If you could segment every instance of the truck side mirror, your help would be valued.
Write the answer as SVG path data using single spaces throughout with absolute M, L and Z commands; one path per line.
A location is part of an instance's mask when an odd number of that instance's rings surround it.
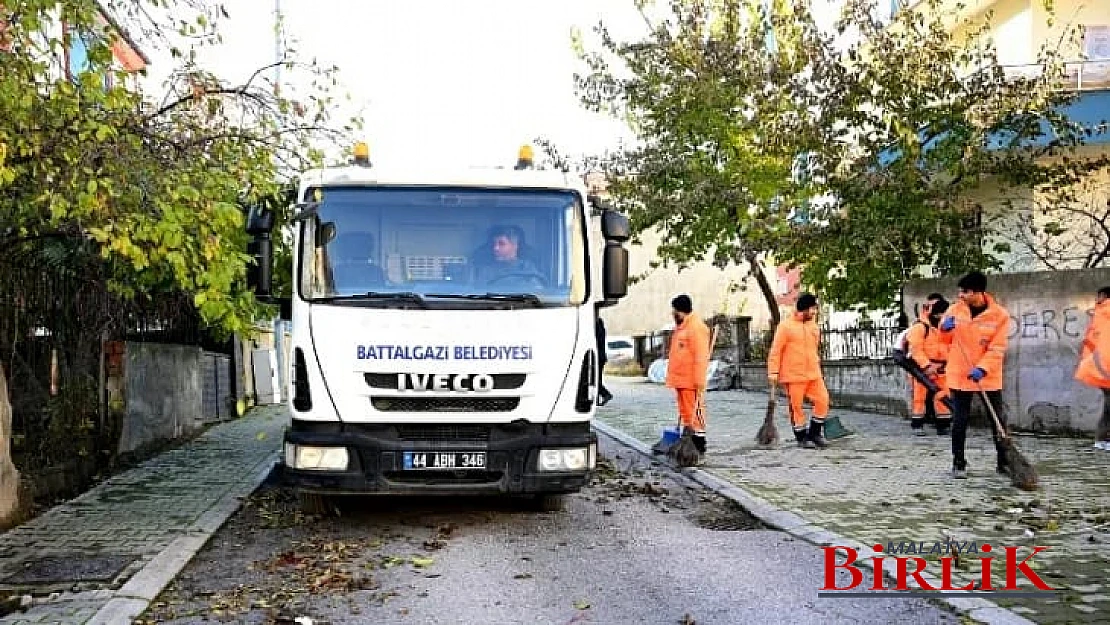
M 279 307 L 279 318 L 284 321 L 290 321 L 292 318 L 292 297 L 282 297 L 278 298 L 274 298 Z
M 607 209 L 602 212 L 601 219 L 601 228 L 603 236 L 607 241 L 613 241 L 622 243 L 630 239 L 630 224 L 628 218 L 624 215 L 614 210 Z
M 610 240 L 606 242 L 603 254 L 603 269 L 602 282 L 604 299 L 608 301 L 622 298 L 627 294 L 628 280 L 628 252 L 616 241 Z
M 246 232 L 252 237 L 247 246 L 247 252 L 255 262 L 247 268 L 247 282 L 248 286 L 260 300 L 267 300 L 272 296 L 273 274 L 273 261 L 272 232 L 275 217 L 273 211 L 259 206 L 251 207 L 247 222 Z

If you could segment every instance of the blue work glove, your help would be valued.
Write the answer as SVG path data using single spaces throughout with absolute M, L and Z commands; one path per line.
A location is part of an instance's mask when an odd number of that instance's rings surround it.
M 972 381 L 979 382 L 985 377 L 987 373 L 983 369 L 979 367 L 974 367 L 968 376 Z
M 956 324 L 956 319 L 952 316 L 947 316 L 942 322 L 940 326 L 941 330 L 946 332 L 951 331 L 955 328 Z

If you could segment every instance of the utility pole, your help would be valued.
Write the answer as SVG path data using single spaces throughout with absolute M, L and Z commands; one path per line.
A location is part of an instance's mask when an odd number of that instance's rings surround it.
M 284 401 L 288 393 L 288 374 L 286 365 L 284 333 L 286 324 L 281 320 L 280 314 L 273 319 L 273 326 L 275 353 L 275 362 L 277 367 L 280 401 Z M 274 87 L 274 97 L 281 97 L 281 66 L 284 59 L 283 40 L 283 23 L 281 9 L 281 0 L 274 0 Z

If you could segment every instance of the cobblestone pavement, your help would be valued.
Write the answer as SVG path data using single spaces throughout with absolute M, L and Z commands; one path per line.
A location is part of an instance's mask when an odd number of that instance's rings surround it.
M 970 430 L 967 445 L 970 478 L 959 483 L 948 476 L 951 465 L 950 439 L 932 433 L 926 437 L 912 437 L 907 420 L 898 417 L 843 410 L 832 411 L 856 436 L 831 441 L 827 450 L 799 449 L 790 434 L 784 403 L 780 397 L 777 424 L 782 442 L 774 449 L 759 449 L 753 440 L 765 414 L 766 394 L 741 391 L 720 391 L 707 394 L 710 450 L 704 468 L 777 506 L 798 514 L 809 522 L 865 544 L 956 540 L 1003 546 L 1050 546 L 1034 558 L 1034 570 L 1052 587 L 1064 590 L 1054 598 L 1000 598 L 994 602 L 1034 621 L 1046 623 L 1110 622 L 1110 453 L 1094 449 L 1091 440 L 1040 436 L 1016 436 L 1017 445 L 1037 467 L 1042 483 L 1038 492 L 1020 492 L 994 471 L 994 449 L 989 430 Z M 673 424 L 676 415 L 672 391 L 643 379 L 607 377 L 605 382 L 616 397 L 597 413 L 599 420 L 649 444 L 657 441 L 662 427 Z M 961 586 L 979 577 L 981 554 L 962 559 L 954 583 Z M 992 566 L 995 589 L 1005 584 L 1004 561 Z M 928 569 L 939 577 L 939 566 L 931 564 Z M 934 562 L 938 554 L 922 556 Z
M 217 425 L 194 440 L 158 456 L 137 467 L 110 478 L 89 491 L 0 536 L 0 592 L 31 593 L 37 597 L 31 610 L 9 614 L 0 620 L 4 624 L 39 623 L 86 623 L 114 599 L 133 602 L 152 591 L 148 577 L 166 578 L 176 572 L 166 562 L 181 558 L 181 551 L 196 550 L 218 527 L 224 509 L 255 489 L 267 467 L 275 460 L 287 418 L 283 405 L 253 409 L 246 417 Z M 144 570 L 158 555 L 161 560 Z M 133 593 L 127 592 L 128 587 L 139 589 Z M 104 619 L 106 610 L 95 621 Z

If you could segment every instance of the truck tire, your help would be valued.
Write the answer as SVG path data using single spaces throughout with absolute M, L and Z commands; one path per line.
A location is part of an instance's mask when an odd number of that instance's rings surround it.
M 303 492 L 299 492 L 298 497 L 299 505 L 302 512 L 309 515 L 328 515 L 331 511 L 331 506 L 327 496 L 319 493 Z
M 534 496 L 533 503 L 534 509 L 541 512 L 559 512 L 564 510 L 566 497 L 564 494 L 540 494 Z

